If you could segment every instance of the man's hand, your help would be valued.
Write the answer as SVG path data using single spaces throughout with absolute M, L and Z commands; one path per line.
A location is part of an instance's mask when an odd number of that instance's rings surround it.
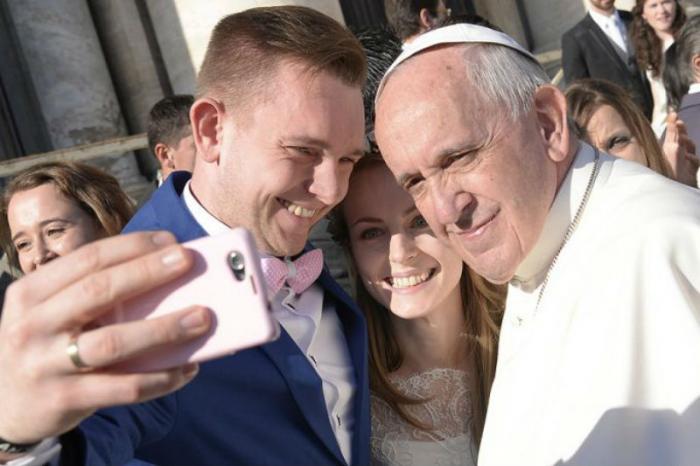
M 676 180 L 687 185 L 697 187 L 697 174 L 700 161 L 695 154 L 695 146 L 688 134 L 687 129 L 684 123 L 678 116 L 676 112 L 670 112 L 667 118 L 666 134 L 662 148 L 665 157 L 671 168 Z
M 112 405 L 135 403 L 163 395 L 179 388 L 192 379 L 198 370 L 195 364 L 164 371 L 145 373 L 124 373 L 109 368 L 116 363 L 157 347 L 176 344 L 200 336 L 208 330 L 211 320 L 208 309 L 191 308 L 161 318 L 97 327 L 95 321 L 111 310 L 116 303 L 169 281 L 181 275 L 192 266 L 192 258 L 184 248 L 176 244 L 172 235 L 164 232 L 148 232 L 115 237 L 95 242 L 52 262 L 12 284 L 7 290 L 0 329 L 0 437 L 13 443 L 31 443 L 68 431 L 97 409 Z M 80 359 L 89 367 L 80 371 L 67 354 L 67 347 L 76 336 Z

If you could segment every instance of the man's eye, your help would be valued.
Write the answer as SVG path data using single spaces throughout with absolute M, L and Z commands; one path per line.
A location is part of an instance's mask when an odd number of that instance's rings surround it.
M 361 158 L 348 157 L 344 157 L 340 159 L 340 162 L 344 164 L 348 164 L 355 165 L 360 159 Z
M 443 168 L 447 168 L 451 166 L 456 164 L 461 166 L 463 165 L 467 165 L 475 159 L 476 151 L 467 151 L 451 155 L 445 158 L 443 165 Z
M 299 146 L 289 146 L 287 149 L 297 155 L 304 156 L 308 156 L 315 155 L 315 151 L 312 149 L 307 147 Z
M 360 234 L 360 238 L 364 240 L 369 240 L 377 238 L 381 236 L 383 232 L 380 228 L 372 227 L 374 228 L 370 228 L 363 230 Z
M 424 184 L 424 179 L 419 177 L 415 177 L 409 179 L 405 181 L 403 185 L 403 189 L 408 192 L 412 195 L 419 193 L 422 188 Z

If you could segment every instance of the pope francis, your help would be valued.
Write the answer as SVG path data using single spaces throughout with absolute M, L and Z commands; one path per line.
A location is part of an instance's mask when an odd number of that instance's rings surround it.
M 568 123 L 564 95 L 552 85 L 533 57 L 507 36 L 485 28 L 461 24 L 431 31 L 407 46 L 386 75 L 377 96 L 375 133 L 381 151 L 400 184 L 409 192 L 437 236 L 451 245 L 469 266 L 494 283 L 509 283 L 509 295 L 501 332 L 498 365 L 478 460 L 480 465 L 688 465 L 700 462 L 700 192 L 659 176 L 641 165 L 608 156 L 573 138 Z

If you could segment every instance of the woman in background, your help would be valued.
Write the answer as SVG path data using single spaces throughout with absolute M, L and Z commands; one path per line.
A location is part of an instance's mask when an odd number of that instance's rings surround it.
M 51 162 L 37 165 L 23 171 L 11 180 L 5 190 L 2 201 L 2 224 L 0 228 L 0 242 L 12 267 L 26 274 L 57 257 L 67 254 L 85 244 L 101 238 L 118 234 L 133 214 L 133 205 L 114 177 L 90 165 L 68 162 Z
M 667 96 L 662 78 L 664 52 L 673 44 L 676 35 L 686 20 L 686 15 L 678 0 L 637 0 L 632 12 L 633 20 L 631 31 L 632 40 L 640 70 L 644 70 L 650 83 L 654 104 L 651 126 L 658 139 L 663 132 L 668 112 Z
M 331 224 L 333 235 L 346 249 L 355 281 L 355 297 L 367 319 L 369 335 L 372 428 L 371 447 L 373 465 L 476 465 L 477 451 L 484 423 L 488 398 L 495 371 L 498 325 L 503 303 L 502 289 L 473 274 L 450 248 L 436 238 L 416 208 L 411 197 L 397 183 L 376 150 L 357 163 L 350 180 L 348 195 L 335 213 Z
M 567 88 L 566 95 L 570 114 L 576 125 L 577 136 L 603 151 L 612 155 L 642 164 L 663 175 L 694 187 L 697 186 L 698 159 L 694 156 L 694 147 L 683 124 L 674 112 L 668 118 L 668 126 L 663 148 L 657 140 L 648 122 L 640 110 L 623 89 L 615 84 L 604 80 L 584 79 L 576 82 Z

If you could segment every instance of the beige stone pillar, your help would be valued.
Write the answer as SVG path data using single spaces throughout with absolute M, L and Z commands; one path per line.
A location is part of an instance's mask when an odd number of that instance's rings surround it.
M 519 15 L 516 0 L 474 0 L 473 3 L 477 13 L 496 25 L 524 46 L 527 46 L 526 34 L 522 18 Z
M 211 31 L 219 20 L 227 15 L 255 7 L 283 5 L 301 5 L 314 8 L 342 22 L 343 20 L 342 11 L 338 0 L 308 0 L 286 1 L 262 0 L 219 0 L 215 1 L 187 0 L 149 0 L 147 4 L 153 24 L 173 88 L 175 93 L 192 93 L 196 86 L 196 74 L 203 60 Z
M 158 44 L 149 44 L 147 33 L 149 18 L 143 16 L 135 1 L 89 0 L 91 10 L 119 99 L 120 106 L 130 134 L 147 131 L 148 113 L 153 105 L 168 93 L 169 87 L 167 72 L 162 68 L 162 64 L 154 54 L 159 54 L 158 50 L 153 51 L 151 47 Z M 154 177 L 159 165 L 149 150 L 145 149 L 137 152 L 138 161 L 142 172 Z
M 533 42 L 533 52 L 538 53 L 561 49 L 561 37 L 565 31 L 571 28 L 585 16 L 586 10 L 579 0 L 522 0 L 531 33 Z
M 39 102 L 54 148 L 63 148 L 99 141 L 127 133 L 118 102 L 86 0 L 7 0 L 12 20 L 15 24 L 22 54 L 26 62 Z M 133 154 L 109 160 L 101 164 L 115 175 L 124 186 L 141 181 Z
M 157 66 L 148 44 L 148 39 L 135 1 L 89 0 L 95 22 L 110 69 L 123 113 L 128 126 L 132 133 L 142 132 L 146 130 L 147 115 L 153 104 L 164 97 L 164 91 L 159 80 Z

